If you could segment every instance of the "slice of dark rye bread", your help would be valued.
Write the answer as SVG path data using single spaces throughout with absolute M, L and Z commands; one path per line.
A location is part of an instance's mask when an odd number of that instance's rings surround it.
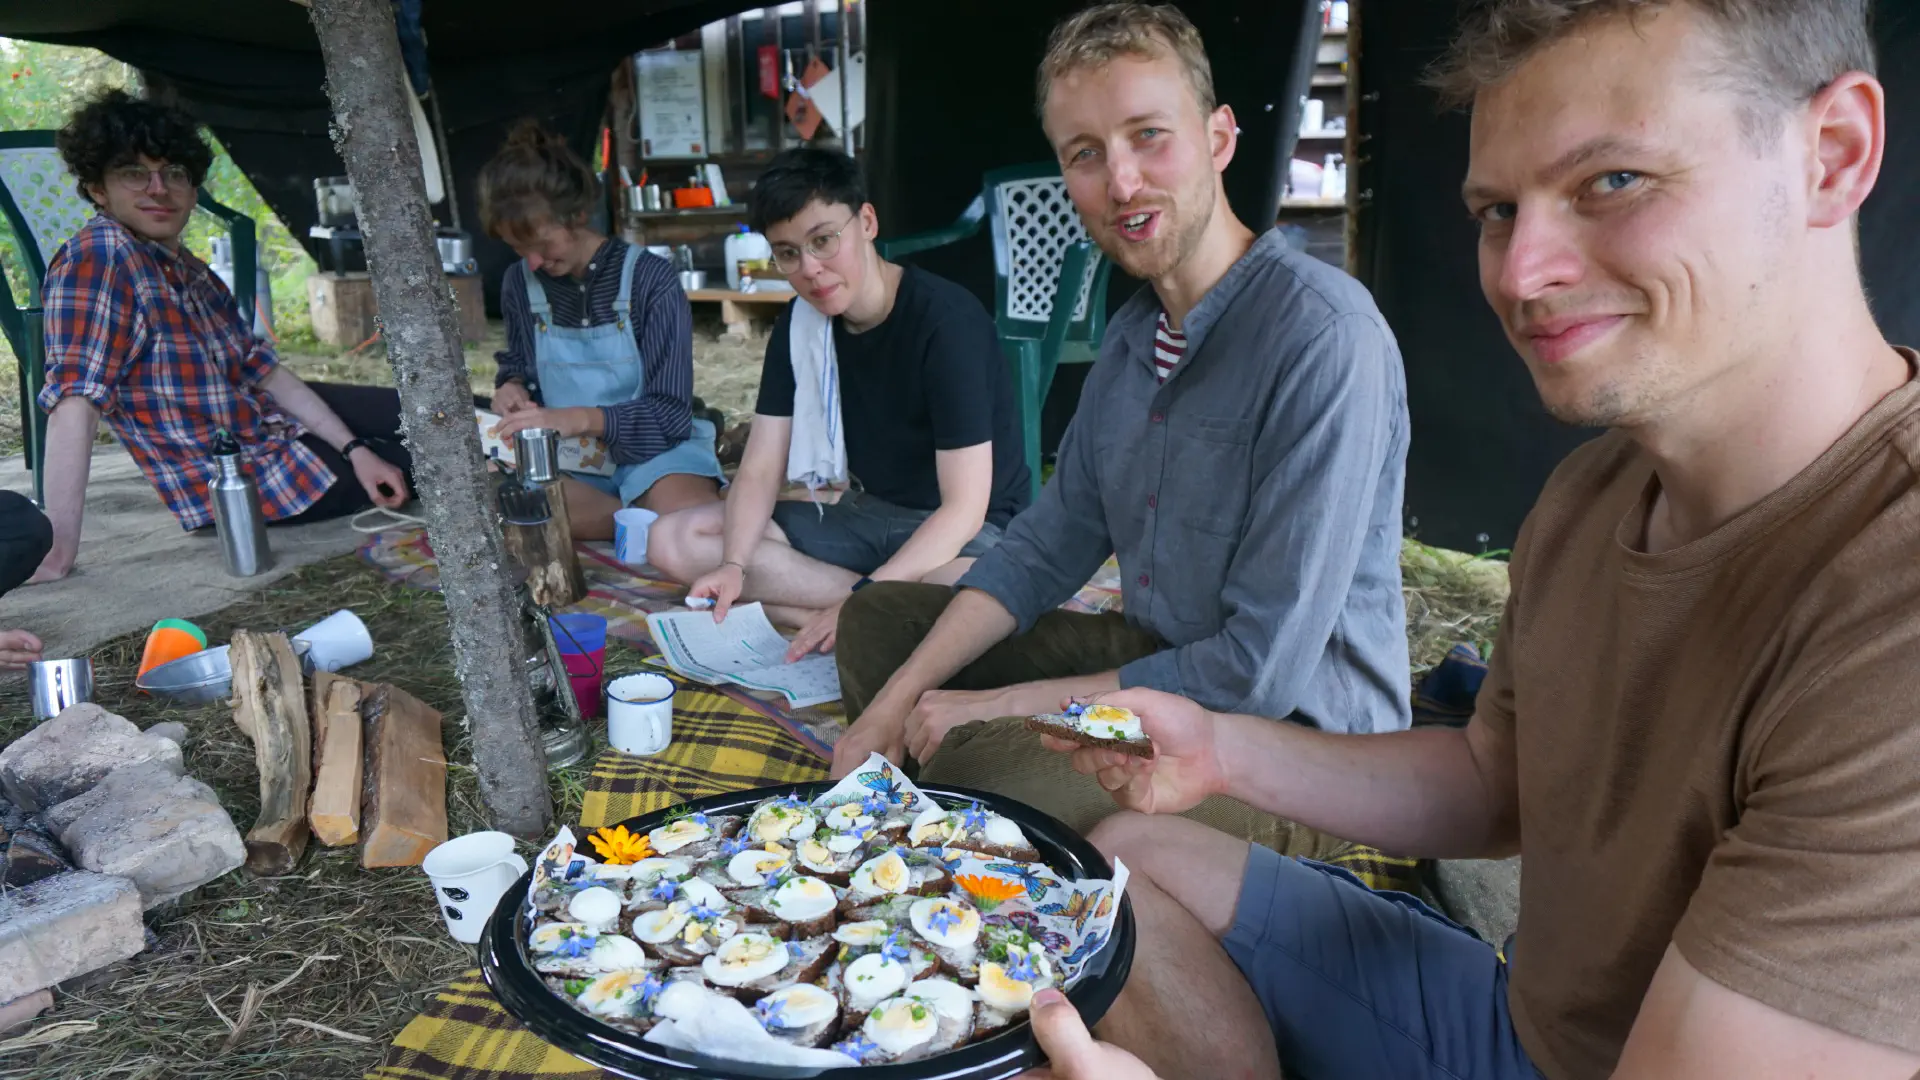
M 1125 740 L 1097 738 L 1059 721 L 1036 716 L 1027 718 L 1024 725 L 1027 730 L 1091 748 L 1107 749 L 1144 758 L 1152 758 L 1154 751 L 1150 740 Z

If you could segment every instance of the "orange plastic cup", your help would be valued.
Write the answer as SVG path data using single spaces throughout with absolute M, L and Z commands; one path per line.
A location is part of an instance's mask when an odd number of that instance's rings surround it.
M 137 676 L 143 676 L 158 666 L 204 650 L 206 646 L 205 634 L 196 626 L 184 620 L 166 619 L 155 624 L 145 642 Z

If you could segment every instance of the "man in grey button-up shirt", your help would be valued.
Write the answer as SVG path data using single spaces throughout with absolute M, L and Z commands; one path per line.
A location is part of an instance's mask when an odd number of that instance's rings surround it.
M 843 738 L 834 766 L 842 772 L 873 749 L 926 761 L 925 777 L 994 787 L 991 775 L 952 775 L 948 734 L 962 725 L 1058 709 L 1066 697 L 1140 685 L 1182 695 L 1209 707 L 1301 721 L 1331 731 L 1391 731 L 1409 725 L 1407 656 L 1399 568 L 1403 475 L 1408 436 L 1403 370 L 1395 341 L 1365 289 L 1344 273 L 1289 249 L 1273 229 L 1256 238 L 1227 207 L 1218 178 L 1232 151 L 1231 110 L 1193 101 L 1193 81 L 1173 48 L 1157 59 L 1122 56 L 1054 82 L 1045 117 L 1078 210 L 1101 247 L 1126 270 L 1150 281 L 1112 320 L 1046 490 L 947 596 L 936 588 L 882 583 L 855 594 L 842 615 L 838 647 L 844 692 L 858 720 Z M 1119 557 L 1126 628 L 1055 610 L 1092 576 L 1110 552 Z M 1156 328 L 1162 313 L 1185 338 L 1185 353 L 1162 384 L 1154 363 Z M 929 631 L 915 609 L 932 603 L 945 607 Z M 875 664 L 898 664 L 876 688 Z M 1025 754 L 1010 744 L 994 756 L 1017 760 Z M 1002 736 L 962 730 L 969 743 Z

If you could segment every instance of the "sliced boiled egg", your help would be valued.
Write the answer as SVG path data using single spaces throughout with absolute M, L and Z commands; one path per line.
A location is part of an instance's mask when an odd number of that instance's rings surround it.
M 990 962 L 981 964 L 977 992 L 980 1001 L 998 1011 L 1011 1014 L 1026 1011 L 1029 1007 L 1036 988 L 1036 983 L 1015 978 L 1000 964 Z M 1034 966 L 1037 971 L 1045 961 L 1035 959 Z
M 926 940 L 938 946 L 957 951 L 968 950 L 973 947 L 980 933 L 981 919 L 978 910 L 966 903 L 945 898 L 929 898 L 915 902 L 909 909 L 910 921 L 915 931 Z
M 710 837 L 712 833 L 709 827 L 690 818 L 685 818 L 662 827 L 652 830 L 648 835 L 654 850 L 662 854 L 666 854 Z
M 841 978 L 847 990 L 849 1006 L 863 1012 L 900 992 L 908 983 L 909 973 L 904 965 L 880 953 L 873 953 L 858 958 L 846 965 Z
M 672 880 L 680 880 L 691 874 L 691 866 L 685 861 L 680 859 L 652 857 L 640 861 L 628 867 L 632 880 L 642 884 L 653 884 L 663 877 Z
M 781 885 L 768 902 L 768 908 L 788 922 L 806 922 L 817 919 L 836 908 L 838 899 L 832 887 L 816 878 L 804 876 L 796 876 Z
M 975 994 L 963 986 L 943 978 L 932 978 L 917 981 L 908 986 L 904 996 L 924 1001 L 932 1006 L 939 1015 L 957 1021 L 965 1021 L 972 1017 L 974 1012 Z
M 714 985 L 734 987 L 779 973 L 789 964 L 789 958 L 786 943 L 764 934 L 748 932 L 733 935 L 720 945 L 713 954 L 702 960 L 702 972 Z
M 714 885 L 704 880 L 691 879 L 683 883 L 682 895 L 686 902 L 693 906 L 705 907 L 717 912 L 724 912 L 731 906 Z
M 597 939 L 590 956 L 589 964 L 594 968 L 602 971 L 614 971 L 647 966 L 647 957 L 640 945 L 630 938 L 620 935 L 603 935 Z
M 583 890 L 572 897 L 568 905 L 568 913 L 572 921 L 583 924 L 596 931 L 603 931 L 618 921 L 622 906 L 621 897 L 612 890 L 601 886 L 594 886 Z
M 880 946 L 892 931 L 891 925 L 883 920 L 864 921 L 843 923 L 834 932 L 832 936 L 838 942 L 856 948 L 871 948 Z
M 688 905 L 683 902 L 675 902 L 666 908 L 643 913 L 635 917 L 631 933 L 640 941 L 652 944 L 661 944 L 677 938 L 689 922 Z
M 930 844 L 943 844 L 956 838 L 961 831 L 959 823 L 951 813 L 937 806 L 932 806 L 916 817 L 909 831 L 909 842 L 915 846 Z
M 938 1017 L 934 1009 L 924 1002 L 904 997 L 890 1000 L 876 1008 L 869 1014 L 862 1027 L 863 1034 L 884 1052 L 897 1056 L 931 1040 L 937 1031 Z
M 1011 849 L 1029 848 L 1030 843 L 1018 824 L 1010 819 L 998 814 L 989 814 L 984 829 L 985 839 L 991 844 Z
M 762 848 L 744 850 L 733 856 L 728 865 L 728 875 L 731 880 L 745 887 L 764 885 L 766 874 L 777 872 L 790 864 L 791 856 L 785 849 L 774 846 L 771 850 Z
M 640 970 L 616 970 L 593 980 L 576 1000 L 590 1012 L 605 1016 L 610 1015 L 631 1014 L 644 982 L 650 977 L 648 972 Z
M 864 842 L 863 838 L 855 833 L 834 833 L 826 842 L 826 846 L 829 851 L 841 855 L 848 854 L 855 850 Z
M 754 840 L 765 843 L 786 840 L 790 838 L 810 835 L 817 826 L 817 820 L 810 810 L 791 807 L 775 802 L 763 806 L 752 815 L 747 826 L 748 835 Z
M 590 945 L 596 934 L 588 927 L 579 923 L 547 923 L 536 927 L 530 934 L 528 945 L 531 951 L 541 954 L 550 954 L 560 950 L 565 943 L 575 939 L 586 939 Z M 880 937 L 884 938 L 884 929 Z
M 864 813 L 861 804 L 857 801 L 836 806 L 826 813 L 825 820 L 828 827 L 837 832 L 852 832 L 860 828 L 872 825 L 874 821 L 872 817 Z
M 891 893 L 896 894 L 903 893 L 911 886 L 911 874 L 903 858 L 897 852 L 888 852 L 861 865 L 852 876 L 852 887 L 858 892 L 869 894 Z
M 814 838 L 809 838 L 800 842 L 796 850 L 798 861 L 807 868 L 822 873 L 830 873 L 834 871 L 836 861 L 835 854 L 826 843 Z
M 840 1008 L 838 1000 L 821 987 L 809 984 L 799 984 L 778 991 L 761 999 L 761 1004 L 767 1006 L 764 1013 L 774 1018 L 771 1026 L 788 1029 L 804 1029 L 830 1020 L 838 1015 Z

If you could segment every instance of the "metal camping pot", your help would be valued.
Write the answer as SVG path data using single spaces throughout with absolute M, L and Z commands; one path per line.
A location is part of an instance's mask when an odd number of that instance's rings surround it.
M 90 701 L 93 690 L 93 670 L 89 657 L 34 662 L 31 666 L 31 695 L 35 718 L 41 720 L 51 719 L 73 705 Z
M 517 476 L 523 485 L 532 486 L 551 483 L 558 478 L 557 456 L 558 434 L 555 429 L 529 428 L 516 433 L 514 446 Z
M 656 184 L 647 184 L 642 189 L 642 210 L 656 211 L 664 209 L 662 187 Z

